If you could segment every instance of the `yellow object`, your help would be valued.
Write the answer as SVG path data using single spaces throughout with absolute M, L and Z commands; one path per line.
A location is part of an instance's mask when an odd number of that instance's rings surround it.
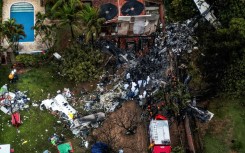
M 72 113 L 68 113 L 69 118 L 72 119 L 73 119 L 74 115 Z
M 29 141 L 24 141 L 22 144 L 22 145 L 28 142 Z
M 148 148 L 149 149 L 151 149 L 154 145 L 154 143 L 151 143 Z
M 14 76 L 13 74 L 9 74 L 8 78 L 9 76 L 9 80 L 10 78 L 11 80 L 15 77 Z

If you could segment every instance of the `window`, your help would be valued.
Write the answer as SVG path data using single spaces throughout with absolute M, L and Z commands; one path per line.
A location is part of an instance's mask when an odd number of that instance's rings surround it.
M 27 36 L 19 41 L 21 42 L 33 42 L 34 40 L 34 30 L 32 28 L 34 25 L 34 8 L 32 4 L 25 2 L 20 2 L 12 5 L 10 9 L 10 18 L 14 18 L 18 24 L 22 24 L 24 27 L 24 31 L 26 35 Z

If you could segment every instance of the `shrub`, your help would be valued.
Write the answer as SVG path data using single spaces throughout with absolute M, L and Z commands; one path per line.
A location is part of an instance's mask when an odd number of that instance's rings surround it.
M 173 148 L 172 151 L 174 153 L 184 153 L 184 151 L 183 147 L 179 146 L 177 146 Z
M 239 152 L 240 150 L 241 148 L 242 150 L 242 146 L 243 147 L 241 142 L 240 141 L 236 141 L 232 144 L 231 149 L 233 149 L 235 151 Z
M 100 65 L 103 63 L 103 58 L 102 54 L 98 51 L 94 51 L 90 49 L 82 49 L 79 47 L 71 47 L 73 48 L 66 49 L 62 55 L 63 59 L 62 63 L 59 67 L 61 74 L 65 76 L 69 80 L 71 80 L 77 82 L 91 81 L 97 79 L 101 73 L 103 69 L 104 68 Z
M 44 54 L 33 55 L 29 54 L 20 54 L 22 55 L 17 55 L 16 58 L 16 62 L 19 63 L 24 64 L 25 67 L 35 67 L 40 65 L 45 61 L 46 57 L 46 55 Z

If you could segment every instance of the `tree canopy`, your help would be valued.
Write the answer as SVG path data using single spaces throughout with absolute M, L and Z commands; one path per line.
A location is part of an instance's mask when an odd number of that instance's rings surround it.
M 216 30 L 204 19 L 202 20 L 198 20 L 199 24 L 195 32 L 198 38 L 199 46 L 199 50 L 197 55 L 196 53 L 192 60 L 192 64 L 195 63 L 194 67 L 199 69 L 203 81 L 210 85 L 209 87 L 217 89 L 216 91 L 235 94 L 237 96 L 244 95 L 245 85 L 245 79 L 244 70 L 245 60 L 244 56 L 245 50 L 244 43 L 245 45 L 245 19 L 245 10 L 244 8 L 245 4 L 245 0 L 207 0 L 207 3 L 211 5 L 211 10 L 213 10 L 215 15 L 221 24 L 221 28 Z M 201 14 L 197 10 L 195 4 L 192 0 L 165 0 L 167 18 L 169 22 L 182 21 Z

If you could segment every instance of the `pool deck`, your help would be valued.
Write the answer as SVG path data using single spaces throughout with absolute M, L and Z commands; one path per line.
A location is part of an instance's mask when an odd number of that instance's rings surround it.
M 45 8 L 43 7 L 41 7 L 40 0 L 3 0 L 3 7 L 2 11 L 3 21 L 8 20 L 6 19 L 10 18 L 10 10 L 11 6 L 15 3 L 22 2 L 27 2 L 33 5 L 34 9 L 34 14 L 39 13 L 37 12 L 45 13 Z M 19 49 L 20 47 L 20 51 L 29 51 L 46 50 L 45 45 L 44 45 L 41 43 L 39 38 L 35 38 L 34 42 L 20 42 L 19 45 L 20 43 Z M 7 45 L 5 41 L 4 47 L 5 46 Z M 35 16 L 34 19 L 35 21 Z

